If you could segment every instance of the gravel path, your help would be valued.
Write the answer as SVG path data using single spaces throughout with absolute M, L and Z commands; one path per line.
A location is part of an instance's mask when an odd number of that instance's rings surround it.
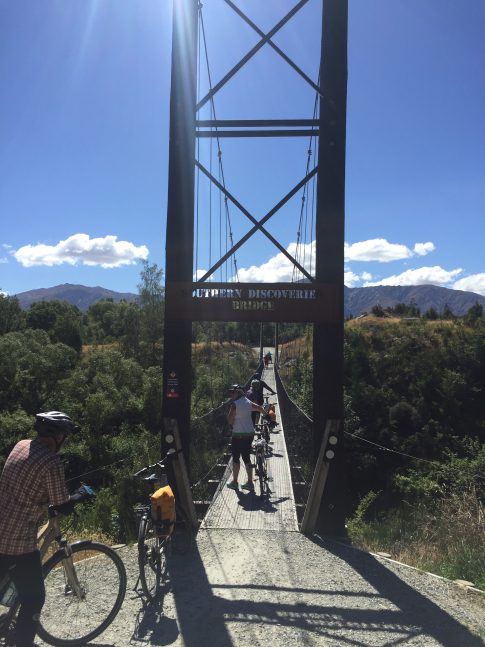
M 436 578 L 326 540 L 311 540 L 298 533 L 273 533 L 257 531 L 202 530 L 194 550 L 187 556 L 172 556 L 163 598 L 147 607 L 133 589 L 137 576 L 137 548 L 125 548 L 120 551 L 128 572 L 129 588 L 120 614 L 102 636 L 91 644 L 100 647 L 127 647 L 133 645 L 168 645 L 190 647 L 345 647 L 349 646 L 478 647 L 485 645 L 479 634 L 485 636 L 485 597 L 462 591 L 455 586 Z

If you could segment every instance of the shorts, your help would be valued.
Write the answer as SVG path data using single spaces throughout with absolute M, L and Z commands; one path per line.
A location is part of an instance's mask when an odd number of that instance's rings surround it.
M 240 463 L 240 457 L 242 456 L 243 461 L 246 465 L 250 463 L 250 457 L 251 447 L 254 435 L 252 434 L 248 434 L 247 437 L 240 437 L 232 438 L 232 453 L 233 463 L 238 464 Z

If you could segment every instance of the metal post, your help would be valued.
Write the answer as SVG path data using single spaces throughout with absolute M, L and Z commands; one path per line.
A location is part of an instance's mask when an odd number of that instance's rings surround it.
M 262 365 L 263 359 L 263 323 L 260 323 L 260 344 L 259 361 L 260 365 Z
M 275 324 L 275 355 L 274 360 L 275 366 L 278 366 L 279 360 L 279 326 L 277 321 Z
M 170 285 L 177 282 L 191 283 L 193 272 L 194 205 L 196 92 L 197 84 L 197 43 L 198 5 L 197 0 L 177 0 L 173 5 L 172 61 L 171 79 L 168 195 L 166 241 L 166 286 L 163 385 L 163 417 L 176 420 L 179 431 L 184 455 L 188 465 L 190 437 L 191 355 L 192 322 L 188 320 L 180 320 L 175 313 Z M 162 452 L 165 447 L 162 433 Z
M 321 85 L 324 93 L 320 100 L 320 130 L 318 164 L 316 229 L 316 280 L 334 285 L 337 289 L 340 315 L 338 323 L 314 324 L 313 367 L 314 374 L 313 383 L 314 457 L 319 456 L 326 422 L 331 419 L 343 420 L 343 308 L 345 171 L 347 67 L 347 35 L 348 5 L 347 0 L 325 0 L 323 7 L 322 45 L 321 56 Z M 342 431 L 340 431 L 317 524 L 317 528 L 327 534 L 344 533 L 343 504 Z

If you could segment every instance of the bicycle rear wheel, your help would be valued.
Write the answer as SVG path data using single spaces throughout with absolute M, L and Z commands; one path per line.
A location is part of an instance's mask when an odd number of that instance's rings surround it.
M 57 551 L 43 566 L 46 595 L 46 601 L 42 611 L 38 634 L 43 641 L 56 646 L 68 646 L 83 645 L 101 634 L 115 618 L 122 604 L 126 591 L 126 572 L 122 561 L 118 554 L 108 546 L 89 541 L 83 541 L 71 545 L 73 563 L 77 578 L 83 593 L 81 598 L 75 594 L 68 579 L 65 564 L 66 556 L 63 550 Z
M 166 551 L 168 539 L 164 537 L 157 536 L 156 528 L 151 516 L 144 515 L 141 520 L 139 529 L 138 546 L 138 558 L 140 577 L 140 582 L 145 596 L 150 599 L 154 599 L 159 592 L 163 574 L 166 563 Z

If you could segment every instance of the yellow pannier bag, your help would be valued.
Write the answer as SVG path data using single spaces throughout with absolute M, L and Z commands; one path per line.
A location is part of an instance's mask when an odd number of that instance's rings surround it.
M 167 485 L 160 488 L 150 495 L 151 505 L 151 511 L 152 519 L 156 522 L 157 528 L 157 534 L 162 535 L 170 535 L 173 531 L 175 520 L 175 499 L 171 486 Z

